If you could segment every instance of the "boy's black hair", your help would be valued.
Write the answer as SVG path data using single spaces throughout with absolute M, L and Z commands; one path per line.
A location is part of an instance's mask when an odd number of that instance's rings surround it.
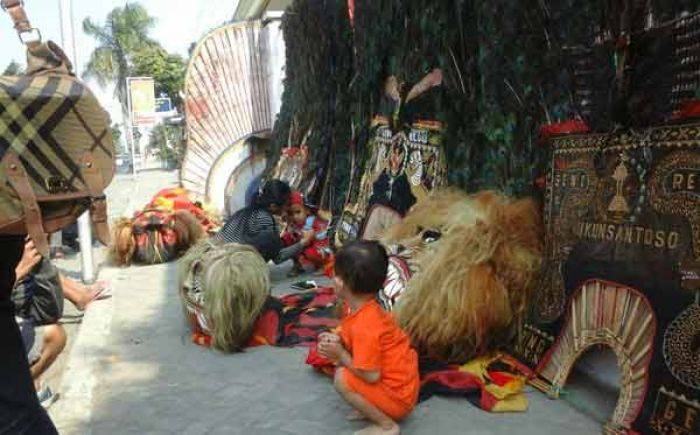
M 383 287 L 386 277 L 388 265 L 388 256 L 384 247 L 375 241 L 355 241 L 346 245 L 337 252 L 335 262 L 335 272 L 350 289 L 354 293 L 375 293 Z
M 288 184 L 280 180 L 274 179 L 265 183 L 261 188 L 259 194 L 256 199 L 256 204 L 261 207 L 265 208 L 273 204 L 280 206 L 285 205 L 289 200 L 291 190 Z

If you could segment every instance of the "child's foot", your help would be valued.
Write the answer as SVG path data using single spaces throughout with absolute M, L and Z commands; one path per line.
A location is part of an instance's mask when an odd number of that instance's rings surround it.
M 386 429 L 382 427 L 377 425 L 373 425 L 359 431 L 355 432 L 355 435 L 400 435 L 400 429 L 398 425 L 394 423 L 391 427 Z
M 356 410 L 351 411 L 346 417 L 346 420 L 351 421 L 360 421 L 368 419 L 363 415 L 363 414 Z

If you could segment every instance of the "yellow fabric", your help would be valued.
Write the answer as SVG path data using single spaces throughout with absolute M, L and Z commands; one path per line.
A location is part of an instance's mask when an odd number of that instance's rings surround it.
M 526 377 L 521 375 L 512 375 L 514 379 L 502 386 L 497 385 L 488 379 L 488 367 L 494 362 L 502 358 L 501 354 L 493 356 L 486 356 L 477 358 L 461 366 L 459 370 L 469 373 L 479 378 L 485 386 L 484 388 L 500 401 L 491 409 L 491 412 L 523 412 L 527 410 L 528 406 L 528 401 L 523 391 L 527 381 Z
M 167 211 L 173 211 L 174 209 L 174 202 L 173 200 L 161 197 L 159 197 L 154 200 L 153 205 L 160 210 Z

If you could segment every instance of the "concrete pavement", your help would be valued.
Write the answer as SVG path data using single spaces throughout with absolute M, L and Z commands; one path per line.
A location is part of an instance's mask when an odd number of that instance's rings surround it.
M 363 423 L 349 423 L 343 419 L 349 409 L 336 395 L 329 380 L 304 365 L 306 348 L 290 349 L 263 347 L 230 356 L 190 344 L 177 292 L 177 272 L 175 264 L 117 269 L 103 264 L 99 278 L 111 281 L 114 297 L 93 304 L 86 313 L 79 328 L 71 334 L 72 346 L 57 381 L 61 398 L 49 411 L 62 434 L 160 434 L 173 433 L 196 434 L 309 434 L 350 433 L 363 427 Z M 421 404 L 402 426 L 406 434 L 522 434 L 565 433 L 569 435 L 600 433 L 600 416 L 562 400 L 552 401 L 537 391 L 529 390 L 530 410 L 520 414 L 489 414 L 460 399 L 433 398 Z M 110 187 L 110 207 L 113 215 L 128 214 L 145 203 L 154 192 L 175 182 L 174 173 L 154 172 L 143 174 L 137 182 L 121 177 Z M 273 268 L 273 278 L 278 284 L 274 293 L 288 291 L 287 281 L 283 279 L 288 266 Z

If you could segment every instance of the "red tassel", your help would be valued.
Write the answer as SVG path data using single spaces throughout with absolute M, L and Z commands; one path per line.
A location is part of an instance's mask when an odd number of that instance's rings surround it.
M 683 119 L 700 117 L 700 100 L 696 99 L 692 99 L 685 102 L 681 105 L 679 111 L 675 117 L 674 115 L 674 119 Z
M 542 139 L 546 139 L 552 136 L 557 135 L 579 133 L 587 133 L 591 130 L 588 125 L 584 122 L 585 121 L 572 119 L 563 122 L 543 125 L 540 128 L 540 136 Z

